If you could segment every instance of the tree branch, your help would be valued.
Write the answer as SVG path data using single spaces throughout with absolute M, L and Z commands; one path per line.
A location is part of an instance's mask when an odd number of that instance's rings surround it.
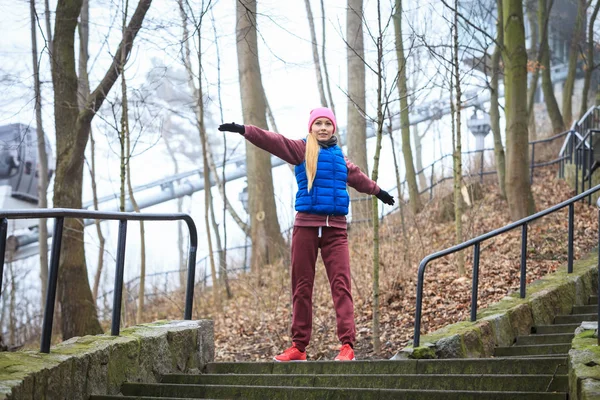
M 128 58 L 132 48 L 134 40 L 141 27 L 146 14 L 153 0 L 140 0 L 136 9 L 128 25 L 123 38 L 116 52 L 111 65 L 100 83 L 87 99 L 85 108 L 80 113 L 77 120 L 77 128 L 78 134 L 77 139 L 73 153 L 74 155 L 83 154 L 87 141 L 88 137 L 87 133 L 92 119 L 101 106 L 120 74 L 120 64 L 125 61 L 121 57 Z

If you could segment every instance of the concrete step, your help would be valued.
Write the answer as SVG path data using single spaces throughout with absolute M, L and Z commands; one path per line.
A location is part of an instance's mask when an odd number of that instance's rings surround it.
M 544 355 L 548 354 L 567 355 L 572 346 L 570 342 L 567 344 L 557 344 L 535 345 L 514 346 L 504 347 L 496 347 L 495 350 L 494 355 L 500 357 L 508 357 L 518 355 Z
M 197 398 L 229 398 L 306 400 L 313 399 L 344 400 L 348 399 L 365 400 L 400 399 L 423 400 L 457 400 L 461 399 L 514 400 L 524 399 L 531 400 L 567 400 L 567 392 L 522 392 L 472 391 L 405 390 L 401 389 L 372 389 L 307 387 L 303 388 L 284 386 L 249 386 L 227 385 L 188 385 L 166 384 L 138 384 L 128 383 L 123 386 L 122 394 L 137 399 L 146 398 L 142 396 Z M 91 400 L 107 400 L 110 398 L 97 396 Z M 117 397 L 122 400 L 128 397 Z
M 308 387 L 367 388 L 396 389 L 458 390 L 479 391 L 518 391 L 524 387 L 529 391 L 541 392 L 568 391 L 568 375 L 478 375 L 476 380 L 472 375 L 398 375 L 394 374 L 382 375 L 361 374 L 357 375 L 312 375 L 308 374 L 290 375 L 269 374 L 265 375 L 253 374 L 215 374 L 193 375 L 174 374 L 163 376 L 161 383 L 191 385 L 225 385 L 248 386 L 285 386 Z
M 541 325 L 533 327 L 533 333 L 540 334 L 546 334 L 569 333 L 574 333 L 575 329 L 580 326 L 580 323 L 570 323 L 568 324 L 561 324 L 545 325 Z
M 597 304 L 593 305 L 585 305 L 573 306 L 572 313 L 573 314 L 588 314 L 597 313 L 598 308 Z
M 181 398 L 165 397 L 143 396 L 133 396 L 111 395 L 93 395 L 89 397 L 89 400 L 189 400 L 189 398 Z
M 396 361 L 386 360 L 345 362 L 323 361 L 317 361 L 290 363 L 266 362 L 219 362 L 209 363 L 204 372 L 211 374 L 366 374 L 556 374 L 567 374 L 567 360 L 565 356 L 550 356 L 543 359 L 533 358 L 529 359 L 525 357 L 520 359 L 510 358 L 491 358 L 420 360 L 400 360 Z
M 565 324 L 580 323 L 584 321 L 597 321 L 598 318 L 597 313 L 591 313 L 589 314 L 581 314 L 563 315 L 559 315 L 555 317 L 554 322 L 556 324 Z
M 528 345 L 545 344 L 570 344 L 574 336 L 574 333 L 557 333 L 555 334 L 536 334 L 524 336 L 518 336 L 514 346 Z

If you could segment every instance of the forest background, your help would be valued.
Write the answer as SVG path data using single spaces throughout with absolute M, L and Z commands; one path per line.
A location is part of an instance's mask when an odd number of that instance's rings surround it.
M 252 242 L 253 250 L 247 261 L 260 283 L 264 264 L 278 263 L 273 254 L 286 256 L 284 230 L 292 224 L 294 183 L 287 165 L 273 169 L 273 179 L 251 180 L 268 176 L 265 155 L 258 155 L 238 137 L 219 134 L 214 127 L 229 120 L 259 125 L 295 138 L 304 137 L 308 112 L 319 104 L 335 108 L 339 126 L 348 140 L 347 155 L 390 191 L 403 179 L 407 181 L 402 193 L 413 216 L 423 208 L 414 188 L 425 185 L 413 171 L 449 153 L 459 154 L 475 148 L 475 141 L 464 128 L 473 111 L 461 111 L 474 94 L 492 99 L 480 105 L 492 114 L 493 135 L 486 137 L 485 146 L 497 148 L 484 159 L 489 166 L 498 167 L 498 142 L 507 144 L 506 151 L 519 161 L 507 166 L 508 182 L 524 185 L 499 189 L 514 220 L 533 211 L 532 192 L 526 178 L 527 152 L 523 142 L 536 137 L 536 120 L 528 123 L 530 129 L 514 130 L 514 119 L 535 115 L 527 94 L 528 76 L 545 75 L 544 31 L 554 3 L 504 1 L 504 11 L 520 10 L 521 37 L 514 38 L 510 26 L 504 24 L 505 46 L 495 27 L 500 8 L 496 2 L 305 1 L 281 2 L 100 1 L 0 2 L 3 19 L 0 38 L 0 83 L 3 88 L 0 117 L 3 124 L 20 122 L 44 131 L 56 153 L 56 181 L 50 183 L 49 205 L 76 207 L 93 196 L 114 195 L 117 210 L 135 202 L 127 187 L 141 185 L 175 173 L 196 169 L 207 170 L 214 160 L 239 159 L 214 176 L 245 166 L 249 172 L 247 210 L 238 196 L 246 184 L 241 179 L 226 185 L 231 204 L 225 213 L 218 189 L 199 193 L 143 211 L 190 211 L 200 228 L 201 253 Z M 94 320 L 82 323 L 100 303 L 108 311 L 111 305 L 98 300 L 111 286 L 117 229 L 103 225 L 101 238 L 94 227 L 70 237 L 76 254 L 61 263 L 62 279 L 73 285 L 60 291 L 62 337 L 102 330 Z M 129 281 L 138 277 L 135 311 L 128 322 L 148 320 L 153 313 L 145 313 L 144 275 L 167 270 L 179 271 L 185 264 L 185 234 L 175 225 L 145 225 L 142 235 L 130 229 L 126 276 Z M 3 295 L 2 327 L 12 346 L 34 338 L 40 315 L 39 287 L 44 291 L 44 261 L 33 257 L 11 263 L 10 293 L 21 293 L 18 307 Z M 575 43 L 572 57 L 583 71 L 594 71 L 593 57 L 586 59 L 588 44 L 596 45 L 593 23 L 597 14 L 597 2 L 564 0 L 577 8 L 576 34 L 562 41 Z M 231 252 L 228 259 L 205 261 L 203 272 L 221 276 L 212 300 L 215 310 L 222 310 L 220 290 L 233 297 L 225 269 L 243 264 L 247 255 Z M 552 113 L 552 127 L 537 122 L 544 135 L 561 132 L 581 112 L 570 103 L 563 103 L 560 124 Z M 523 93 L 507 92 L 506 79 L 514 39 L 529 44 L 529 52 L 519 58 L 511 83 Z M 449 114 L 420 123 L 408 131 L 408 115 L 431 112 L 435 108 L 451 107 Z M 460 156 L 435 174 L 454 174 L 454 197 L 463 185 Z M 351 216 L 356 222 L 390 210 L 372 210 L 370 202 L 354 203 Z M 493 110 L 493 94 L 500 91 L 493 77 L 503 81 L 505 94 L 521 101 L 516 107 L 496 98 L 496 115 Z M 162 296 L 166 297 L 185 280 L 185 273 L 166 275 Z M 377 259 L 370 279 L 374 280 L 372 300 L 378 301 Z M 460 242 L 466 235 L 456 218 L 454 242 Z M 383 132 L 395 134 L 393 146 L 381 145 Z M 378 218 L 372 219 L 373 243 L 378 243 Z M 71 48 L 73 60 L 55 56 L 62 50 Z M 581 99 L 594 96 L 596 86 L 590 84 Z M 207 208 L 214 197 L 214 222 Z M 32 57 L 32 31 L 38 45 Z M 73 221 L 72 232 L 81 232 L 81 225 Z M 415 264 L 405 253 L 400 262 Z M 67 65 L 80 68 L 74 77 Z M 85 148 L 85 163 L 76 160 Z M 251 219 L 263 210 L 267 218 Z M 501 64 L 494 48 L 505 55 Z M 84 303 L 68 304 L 74 296 Z M 65 187 L 81 185 L 74 193 Z M 67 100 L 56 102 L 67 92 Z M 375 139 L 365 139 L 368 131 Z

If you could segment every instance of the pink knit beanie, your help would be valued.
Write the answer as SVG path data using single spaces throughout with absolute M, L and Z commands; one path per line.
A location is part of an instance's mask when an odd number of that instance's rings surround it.
M 320 107 L 312 110 L 310 114 L 308 126 L 309 133 L 313 124 L 315 120 L 322 117 L 327 118 L 332 122 L 334 130 L 334 134 L 337 128 L 337 125 L 334 113 L 328 108 L 324 107 Z

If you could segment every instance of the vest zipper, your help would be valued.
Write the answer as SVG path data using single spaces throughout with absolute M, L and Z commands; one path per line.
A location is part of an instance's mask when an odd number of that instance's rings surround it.
M 328 218 L 329 220 L 329 215 L 327 215 L 326 218 L 326 226 L 329 227 Z

